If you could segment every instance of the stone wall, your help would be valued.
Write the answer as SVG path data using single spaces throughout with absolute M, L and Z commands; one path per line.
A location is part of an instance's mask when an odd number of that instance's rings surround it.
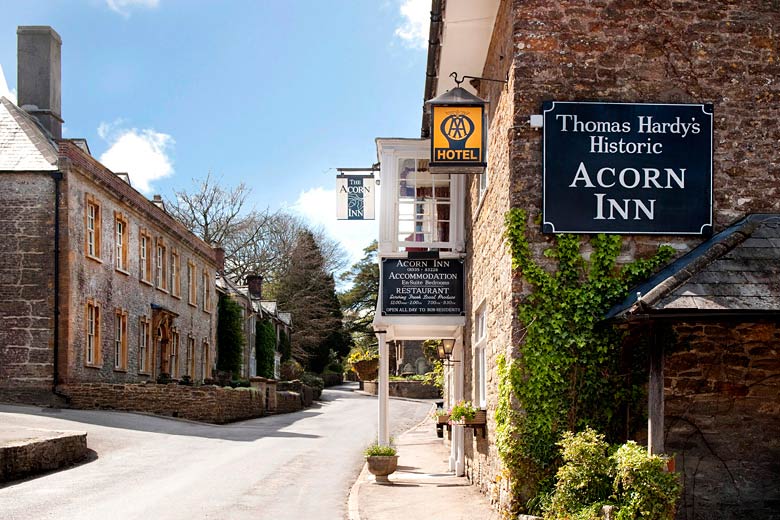
M 53 380 L 54 271 L 54 227 L 55 181 L 49 174 L 40 173 L 1 173 L 2 188 L 0 192 L 0 289 L 0 394 L 13 399 L 15 392 L 37 402 L 50 397 Z
M 667 452 L 676 454 L 676 469 L 683 476 L 684 493 L 678 518 L 688 520 L 711 518 L 756 519 L 778 518 L 780 507 L 780 342 L 780 328 L 776 322 L 729 324 L 708 322 L 680 324 L 675 327 L 677 346 L 667 351 L 664 367 L 665 391 L 665 446 Z
M 87 457 L 87 434 L 83 432 L 60 432 L 45 430 L 22 429 L 10 431 L 14 434 L 21 436 L 17 440 L 11 439 L 2 439 L 6 442 L 0 442 L 0 483 L 9 481 L 40 473 L 57 469 L 67 465 L 76 463 Z
M 482 77 L 503 79 L 509 71 L 509 85 L 485 82 L 479 85 L 479 95 L 489 100 L 490 118 L 487 190 L 480 196 L 478 176 L 471 176 L 467 199 L 467 325 L 465 331 L 465 398 L 474 398 L 473 319 L 483 304 L 487 308 L 488 438 L 484 441 L 466 434 L 466 472 L 473 482 L 491 496 L 502 496 L 502 489 L 494 489 L 502 467 L 495 449 L 493 416 L 497 386 L 494 361 L 499 353 L 514 354 L 523 329 L 515 322 L 517 301 L 530 291 L 518 272 L 513 274 L 503 236 L 504 215 L 510 207 L 520 207 L 528 213 L 529 240 L 534 258 L 551 269 L 554 265 L 542 253 L 553 241 L 539 232 L 542 197 L 542 132 L 529 126 L 529 115 L 540 113 L 544 100 L 713 103 L 714 107 L 713 169 L 714 219 L 716 233 L 749 212 L 780 212 L 780 169 L 776 149 L 780 134 L 780 87 L 780 41 L 774 32 L 780 24 L 780 10 L 775 2 L 758 0 L 735 2 L 723 0 L 582 1 L 504 0 L 500 5 Z M 662 242 L 672 245 L 680 256 L 703 241 L 700 237 L 660 236 L 626 236 L 619 259 L 621 263 L 652 254 Z M 586 235 L 582 252 L 588 253 Z
M 388 386 L 389 396 L 394 397 L 399 397 L 415 399 L 436 399 L 441 397 L 441 393 L 435 386 L 427 385 L 420 381 L 415 381 L 389 381 Z M 373 395 L 378 395 L 378 381 L 364 381 L 364 391 Z
M 250 388 L 234 388 L 218 387 L 210 385 L 195 387 L 173 384 L 128 384 L 83 383 L 65 385 L 59 388 L 69 399 L 69 406 L 78 409 L 103 409 L 144 412 L 218 424 L 264 416 L 265 396 Z
M 282 390 L 277 390 L 276 394 L 277 404 L 276 413 L 291 413 L 299 411 L 303 409 L 303 400 L 300 393 L 292 391 Z

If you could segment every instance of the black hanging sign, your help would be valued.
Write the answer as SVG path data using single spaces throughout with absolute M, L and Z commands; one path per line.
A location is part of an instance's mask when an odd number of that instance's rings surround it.
M 689 234 L 710 234 L 712 230 L 712 135 L 713 107 L 707 104 L 642 104 L 550 101 L 544 103 L 544 156 L 543 233 Z
M 464 315 L 463 297 L 464 293 L 464 272 L 463 261 L 459 259 L 424 258 L 420 259 L 395 258 L 384 258 L 381 265 L 382 275 L 382 315 L 450 315 L 459 316 Z

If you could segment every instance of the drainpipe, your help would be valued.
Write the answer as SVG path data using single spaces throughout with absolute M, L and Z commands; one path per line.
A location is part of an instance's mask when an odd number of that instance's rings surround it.
M 431 9 L 426 72 L 426 79 L 423 103 L 435 96 L 438 80 L 437 76 L 441 45 L 440 41 L 443 23 L 441 14 L 442 0 L 432 0 L 432 5 Z M 421 137 L 426 138 L 430 137 L 430 113 L 424 104 L 421 133 Z
M 52 392 L 56 395 L 63 398 L 69 403 L 70 399 L 68 396 L 58 391 L 57 387 L 60 381 L 59 372 L 59 337 L 60 329 L 59 325 L 60 313 L 60 305 L 59 301 L 60 291 L 60 189 L 60 183 L 64 177 L 60 170 L 50 173 L 55 184 L 54 231 L 54 281 L 53 285 L 54 299 L 53 356 L 53 371 Z

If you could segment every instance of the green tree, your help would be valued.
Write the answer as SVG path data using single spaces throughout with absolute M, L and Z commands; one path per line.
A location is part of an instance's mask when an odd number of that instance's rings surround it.
M 217 346 L 217 369 L 231 372 L 236 377 L 240 372 L 243 347 L 245 340 L 241 312 L 241 306 L 231 298 L 220 295 L 218 307 Z
M 352 266 L 348 271 L 341 275 L 341 280 L 352 284 L 350 288 L 339 295 L 339 299 L 343 310 L 346 331 L 351 335 L 356 345 L 366 349 L 376 342 L 373 330 L 373 323 L 378 296 L 379 286 L 379 267 L 377 259 L 378 243 L 374 241 L 365 248 L 363 258 Z
M 330 350 L 341 352 L 346 348 L 342 343 L 347 339 L 341 332 L 343 328 L 340 308 L 335 293 L 335 284 L 332 274 L 326 270 L 327 262 L 313 233 L 307 230 L 300 233 L 290 256 L 290 262 L 275 288 L 275 292 L 279 307 L 292 313 L 295 331 L 291 339 L 291 356 L 305 366 L 309 371 L 321 373 L 327 364 Z
M 268 320 L 263 320 L 256 323 L 256 351 L 257 373 L 260 377 L 273 378 L 274 373 L 276 338 L 275 328 L 272 322 Z

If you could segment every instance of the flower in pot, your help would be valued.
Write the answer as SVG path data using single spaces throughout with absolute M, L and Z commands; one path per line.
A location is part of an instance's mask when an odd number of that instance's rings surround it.
M 451 410 L 437 409 L 435 416 L 437 424 L 446 424 L 450 420 Z
M 452 407 L 450 418 L 451 422 L 462 424 L 478 423 L 485 424 L 485 412 L 474 407 L 471 401 L 460 401 Z
M 389 483 L 388 475 L 392 474 L 397 468 L 397 460 L 398 458 L 396 449 L 391 446 L 376 443 L 369 446 L 364 452 L 369 470 L 375 477 L 376 483 Z

